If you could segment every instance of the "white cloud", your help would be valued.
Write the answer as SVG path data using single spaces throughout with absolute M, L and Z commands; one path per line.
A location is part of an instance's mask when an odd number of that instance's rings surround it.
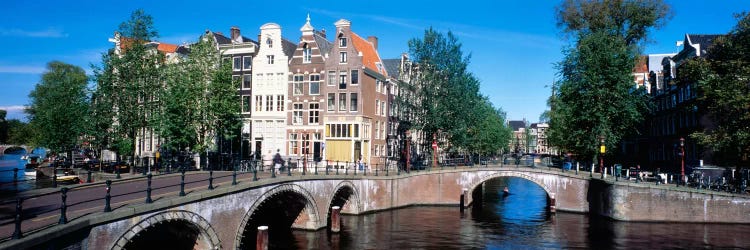
M 15 29 L 10 29 L 0 28 L 0 36 L 28 37 L 49 38 L 58 38 L 67 37 L 68 34 L 57 28 L 51 28 L 53 27 L 42 30 L 31 30 Z
M 39 74 L 43 73 L 46 69 L 45 67 L 41 66 L 16 66 L 0 65 L 0 73 L 7 73 L 28 74 Z
M 0 106 L 0 110 L 5 110 L 9 112 L 14 111 L 22 111 L 26 109 L 27 107 L 28 106 L 18 105 L 12 105 L 10 106 Z

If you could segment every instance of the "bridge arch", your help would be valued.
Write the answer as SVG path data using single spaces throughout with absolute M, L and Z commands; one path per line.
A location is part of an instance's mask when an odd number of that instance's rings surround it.
M 306 217 L 307 229 L 317 229 L 320 221 L 320 215 L 313 195 L 301 186 L 294 184 L 282 184 L 271 189 L 262 194 L 252 205 L 243 217 L 242 221 L 236 231 L 237 232 L 234 243 L 235 249 L 239 249 L 243 248 L 243 240 L 247 232 L 252 232 L 258 228 L 248 228 L 252 223 L 255 218 L 256 212 L 258 212 L 270 202 L 284 195 L 299 202 L 303 202 L 301 210 L 295 219 L 290 222 L 289 226 L 301 217 Z M 255 234 L 247 236 L 255 240 Z M 270 226 L 268 230 L 274 230 Z
M 355 214 L 359 214 L 362 212 L 361 201 L 359 197 L 359 191 L 354 184 L 350 181 L 341 181 L 333 190 L 331 194 L 328 199 L 328 209 L 327 213 L 331 214 L 330 213 L 330 208 L 334 206 L 339 206 L 344 207 L 344 204 L 348 204 L 347 208 L 341 211 L 345 213 Z
M 139 249 L 144 247 L 138 244 L 150 244 L 157 241 L 147 238 L 152 237 L 162 239 L 164 243 L 170 244 L 173 249 L 182 249 L 174 244 L 189 244 L 184 247 L 191 249 L 195 248 L 200 249 L 221 249 L 221 243 L 218 235 L 207 220 L 198 214 L 189 211 L 179 210 L 175 211 L 166 211 L 149 216 L 125 231 L 125 233 L 117 239 L 111 249 L 115 250 L 124 249 Z M 164 230 L 168 231 L 171 229 L 185 230 L 191 234 L 195 234 L 195 242 L 184 241 L 185 235 L 173 235 L 179 239 L 173 241 L 165 238 Z M 156 235 L 148 235 L 149 232 Z M 194 235 L 186 235 L 191 237 Z M 192 242 L 194 246 L 190 246 Z
M 494 172 L 488 175 L 481 178 L 477 181 L 471 183 L 468 189 L 468 197 L 472 197 L 472 195 L 477 187 L 487 181 L 492 179 L 504 177 L 515 177 L 524 179 L 532 182 L 544 189 L 548 197 L 551 197 L 553 192 L 552 193 L 551 189 L 540 180 L 539 179 L 525 173 L 520 172 L 508 171 L 501 171 L 497 172 Z

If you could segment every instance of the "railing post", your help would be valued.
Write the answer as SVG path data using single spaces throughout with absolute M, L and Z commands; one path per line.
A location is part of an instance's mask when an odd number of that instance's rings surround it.
M 67 222 L 66 212 L 67 210 L 67 204 L 66 204 L 68 188 L 67 187 L 63 187 L 61 190 L 62 202 L 60 209 L 61 214 L 60 215 L 59 224 L 66 224 Z
M 111 195 L 110 193 L 111 189 L 111 185 L 112 181 L 110 180 L 106 180 L 105 185 L 106 183 L 106 188 L 105 203 L 104 212 L 111 212 L 111 208 L 110 204 L 111 200 Z
M 52 181 L 53 179 L 53 188 L 57 188 L 58 185 L 57 180 L 57 176 L 55 172 L 51 173 L 53 174 Z
M 288 158 L 287 165 L 287 172 L 288 170 L 287 176 L 291 176 L 291 158 Z
M 92 179 L 92 173 L 90 169 L 87 172 L 87 183 L 91 183 L 93 182 Z
M 275 163 L 273 163 L 270 168 L 271 172 L 271 176 L 272 178 L 276 178 L 276 176 L 275 171 L 276 173 L 275 167 Z
M 336 175 L 339 175 L 339 162 L 337 159 L 336 164 Z
M 209 183 L 208 190 L 212 190 L 214 189 L 213 184 L 213 169 L 209 170 Z
M 251 180 L 256 181 L 258 180 L 257 175 L 257 168 L 254 168 L 253 171 L 253 179 Z
M 367 174 L 368 170 L 367 172 L 368 166 L 366 165 L 364 165 L 363 172 L 364 176 L 367 176 Z
M 356 177 L 357 174 L 357 170 L 359 167 L 359 163 L 355 162 L 353 162 L 354 166 L 354 172 L 353 172 Z
M 21 230 L 22 216 L 22 206 L 23 198 L 19 197 L 17 199 L 15 219 L 15 228 L 14 232 L 12 236 L 12 239 L 19 239 L 23 237 L 23 234 Z
M 147 190 L 146 188 L 147 196 L 145 202 L 147 203 L 151 203 L 153 202 L 151 197 L 152 187 L 151 189 L 152 179 L 152 175 L 153 174 L 149 173 L 147 175 Z
M 181 167 L 181 176 L 180 191 L 179 196 L 184 196 L 186 195 L 185 190 L 185 168 L 183 167 Z
M 15 168 L 13 169 L 14 175 L 13 179 L 14 185 L 17 185 L 18 177 L 18 170 L 19 170 L 18 168 Z
M 328 175 L 329 175 L 329 166 L 328 162 L 329 163 L 327 159 L 325 166 L 325 174 Z
M 234 165 L 232 179 L 232 184 L 230 185 L 237 185 L 237 167 L 235 166 Z

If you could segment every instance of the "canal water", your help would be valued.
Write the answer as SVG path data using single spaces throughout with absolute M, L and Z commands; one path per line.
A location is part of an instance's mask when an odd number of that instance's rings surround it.
M 559 249 L 563 248 L 602 249 L 685 249 L 706 248 L 741 249 L 750 248 L 750 225 L 616 222 L 601 218 L 595 218 L 582 214 L 563 213 L 551 214 L 547 211 L 546 194 L 542 188 L 531 182 L 520 178 L 509 177 L 491 180 L 485 184 L 485 191 L 482 204 L 468 210 L 462 215 L 457 207 L 411 207 L 358 216 L 343 216 L 342 231 L 338 234 L 332 234 L 326 230 L 311 232 L 297 231 L 279 232 L 269 237 L 271 249 Z M 505 185 L 509 187 L 511 195 L 503 196 L 502 189 Z

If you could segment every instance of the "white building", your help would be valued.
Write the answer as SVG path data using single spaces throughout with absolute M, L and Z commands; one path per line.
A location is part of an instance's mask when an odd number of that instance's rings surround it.
M 289 42 L 281 37 L 281 27 L 274 23 L 266 23 L 260 29 L 258 52 L 253 60 L 252 91 L 252 114 L 251 119 L 252 127 L 251 132 L 252 150 L 259 153 L 267 158 L 279 150 L 283 156 L 287 154 L 285 144 L 287 111 L 286 104 L 288 100 L 287 94 L 288 86 L 288 66 L 289 60 L 296 48 L 296 44 Z

